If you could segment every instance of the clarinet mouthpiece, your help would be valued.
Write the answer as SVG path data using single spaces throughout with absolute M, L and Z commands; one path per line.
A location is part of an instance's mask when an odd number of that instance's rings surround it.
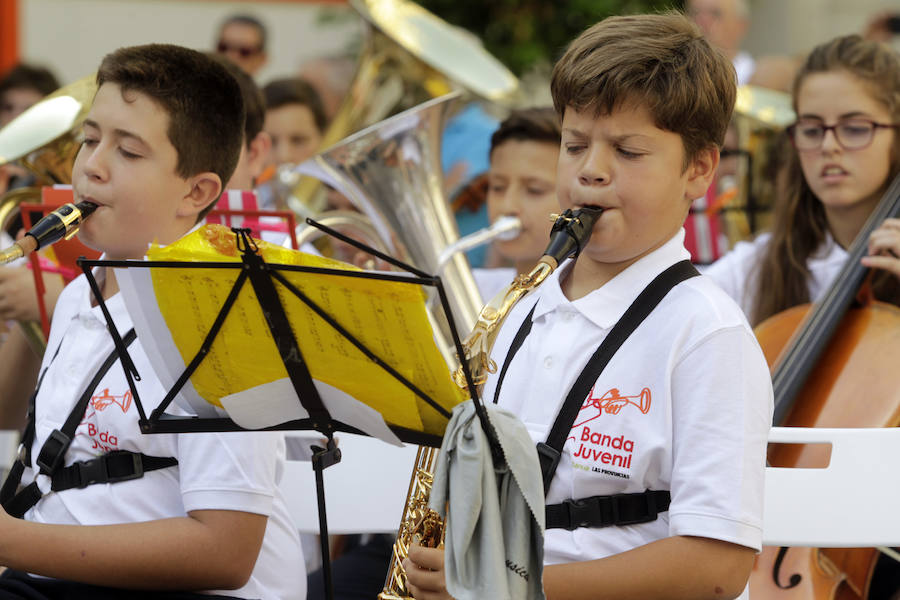
M 574 211 L 568 209 L 560 215 L 551 215 L 554 220 L 554 224 L 551 230 L 549 243 L 542 260 L 553 261 L 552 267 L 554 268 L 564 260 L 570 257 L 576 257 L 587 244 L 591 236 L 593 227 L 603 212 L 602 208 L 584 207 Z
M 77 233 L 85 218 L 92 214 L 97 207 L 94 203 L 80 202 L 78 204 L 68 203 L 51 212 L 41 219 L 26 233 L 24 237 L 8 248 L 0 252 L 0 264 L 5 264 L 26 256 L 36 250 L 52 244 L 64 238 L 69 239 Z

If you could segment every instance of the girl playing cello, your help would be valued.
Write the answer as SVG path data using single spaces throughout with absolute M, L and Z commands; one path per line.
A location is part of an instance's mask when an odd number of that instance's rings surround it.
M 818 299 L 846 261 L 848 249 L 900 167 L 900 57 L 888 46 L 852 35 L 835 39 L 814 49 L 795 78 L 793 100 L 798 121 L 789 129 L 794 149 L 788 157 L 771 234 L 765 234 L 748 243 L 739 243 L 734 250 L 705 271 L 739 303 L 754 325 L 787 308 Z M 870 253 L 874 255 L 863 259 L 864 265 L 885 270 L 877 274 L 873 286 L 877 298 L 900 306 L 900 221 L 890 218 L 871 236 Z
M 754 325 L 792 307 L 822 298 L 849 259 L 848 250 L 900 169 L 900 57 L 888 46 L 847 35 L 814 48 L 796 76 L 792 95 L 798 121 L 788 129 L 793 147 L 783 172 L 772 232 L 741 244 L 705 271 L 738 302 Z M 877 300 L 900 306 L 900 219 L 888 218 L 869 236 L 868 255 L 860 260 L 863 266 L 873 268 L 872 290 Z M 890 597 L 900 586 L 900 568 L 883 556 L 869 589 L 868 598 Z

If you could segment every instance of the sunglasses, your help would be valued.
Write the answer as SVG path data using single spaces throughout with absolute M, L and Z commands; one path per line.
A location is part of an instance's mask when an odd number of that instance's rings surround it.
M 263 48 L 259 47 L 251 47 L 235 45 L 231 45 L 223 41 L 219 41 L 217 47 L 217 52 L 221 54 L 226 54 L 230 52 L 234 52 L 242 58 L 248 58 L 261 52 Z

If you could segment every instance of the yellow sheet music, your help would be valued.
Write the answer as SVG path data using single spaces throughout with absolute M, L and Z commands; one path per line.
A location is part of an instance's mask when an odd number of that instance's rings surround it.
M 420 286 L 405 283 L 328 275 L 280 271 L 287 279 L 371 350 L 449 412 L 465 397 L 453 383 L 448 369 L 434 341 Z M 380 412 L 388 423 L 439 435 L 443 433 L 447 420 L 366 356 L 284 286 L 274 283 L 312 377 L 342 390 Z M 208 354 L 190 381 L 205 401 L 220 406 L 219 398 L 288 376 L 248 279 Z M 182 269 L 152 268 L 152 280 L 157 303 L 186 365 L 200 347 L 241 270 L 237 269 Z M 152 247 L 147 256 L 152 261 L 178 261 L 241 262 L 233 233 L 222 225 L 207 225 L 167 247 Z M 283 248 L 257 240 L 261 255 L 267 263 L 356 270 L 352 265 Z

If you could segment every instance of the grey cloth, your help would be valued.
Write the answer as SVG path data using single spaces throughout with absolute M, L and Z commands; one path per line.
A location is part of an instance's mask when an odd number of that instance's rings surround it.
M 491 405 L 487 407 L 489 418 L 499 438 L 505 460 L 494 465 L 488 441 L 471 400 L 455 407 L 446 431 L 436 467 L 430 498 L 430 507 L 446 518 L 444 561 L 447 591 L 458 600 L 482 600 L 486 598 L 501 600 L 544 599 L 542 576 L 545 515 L 544 493 L 536 447 L 525 427 L 512 413 Z

